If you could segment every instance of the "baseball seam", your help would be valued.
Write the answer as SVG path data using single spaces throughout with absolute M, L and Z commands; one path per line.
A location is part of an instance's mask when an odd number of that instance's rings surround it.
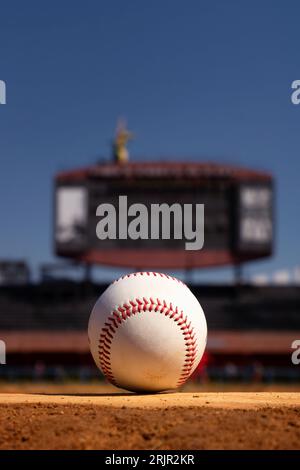
M 165 278 L 170 280 L 175 281 L 180 284 L 186 287 L 187 287 L 185 283 L 179 279 L 164 273 L 150 272 L 133 272 L 135 273 L 130 273 L 122 276 L 119 278 L 115 280 L 113 284 L 117 283 L 121 280 L 139 276 L 151 276 Z
M 111 361 L 111 348 L 114 335 L 121 324 L 133 315 L 152 312 L 164 315 L 173 320 L 179 327 L 184 338 L 185 346 L 185 355 L 184 364 L 182 368 L 181 373 L 177 382 L 177 386 L 182 385 L 189 377 L 194 364 L 197 353 L 197 341 L 195 337 L 194 329 L 181 309 L 180 312 L 177 306 L 173 307 L 172 303 L 168 303 L 164 300 L 143 297 L 143 299 L 136 298 L 127 302 L 115 308 L 112 313 L 107 319 L 101 331 L 98 347 L 98 355 L 102 371 L 111 383 L 118 386 L 118 384 L 112 370 Z

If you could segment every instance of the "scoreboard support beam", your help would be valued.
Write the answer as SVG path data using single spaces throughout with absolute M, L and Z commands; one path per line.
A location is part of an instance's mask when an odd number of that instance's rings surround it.
M 241 263 L 239 263 L 234 265 L 234 284 L 238 286 L 243 284 L 243 264 Z
M 84 266 L 84 281 L 87 283 L 91 283 L 92 281 L 92 269 L 93 265 L 89 263 L 85 263 Z

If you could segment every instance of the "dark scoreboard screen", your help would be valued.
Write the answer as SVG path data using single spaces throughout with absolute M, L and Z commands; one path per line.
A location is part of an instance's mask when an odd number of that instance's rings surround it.
M 55 249 L 57 254 L 64 256 L 75 256 L 89 250 L 97 250 L 104 251 L 117 249 L 150 250 L 184 250 L 185 239 L 174 239 L 174 218 L 170 217 L 170 239 L 164 239 L 161 235 L 158 240 L 150 237 L 150 217 L 152 204 L 180 204 L 183 210 L 185 204 L 204 204 L 204 243 L 203 250 L 227 250 L 233 253 L 246 253 L 262 255 L 271 253 L 273 241 L 273 194 L 271 182 L 234 182 L 227 180 L 194 180 L 148 179 L 120 180 L 90 179 L 84 182 L 58 182 L 55 189 Z M 142 204 L 147 208 L 149 216 L 148 222 L 149 232 L 149 239 L 119 239 L 119 196 L 126 196 L 128 208 L 133 204 Z M 110 204 L 115 208 L 117 236 L 113 239 L 99 239 L 96 232 L 97 224 L 101 218 L 97 214 L 97 208 L 102 204 Z M 193 229 L 196 229 L 195 213 L 193 213 Z M 128 216 L 128 223 L 135 218 Z M 182 217 L 182 226 L 185 218 Z
M 104 249 L 122 248 L 173 249 L 184 249 L 185 240 L 174 239 L 174 221 L 172 213 L 170 219 L 170 239 L 163 239 L 162 235 L 157 239 L 151 239 L 151 225 L 158 222 L 151 219 L 151 204 L 166 204 L 170 207 L 174 204 L 180 204 L 182 211 L 182 226 L 184 223 L 185 205 L 204 204 L 204 230 L 205 248 L 219 249 L 228 247 L 231 242 L 230 219 L 230 186 L 225 184 L 221 185 L 217 188 L 210 185 L 200 186 L 169 181 L 157 181 L 141 180 L 133 182 L 121 181 L 104 182 L 92 181 L 85 185 L 59 185 L 56 190 L 56 208 L 55 239 L 57 250 L 80 251 L 86 247 Z M 96 233 L 96 228 L 100 218 L 96 213 L 100 204 L 112 204 L 116 211 L 117 237 L 119 232 L 119 196 L 126 196 L 128 209 L 132 204 L 142 204 L 147 208 L 149 239 L 109 239 L 99 240 Z M 196 231 L 196 217 L 195 210 L 193 210 L 192 219 L 192 227 Z M 135 216 L 127 216 L 128 224 Z M 161 219 L 159 230 L 161 235 L 162 224 Z M 184 235 L 184 226 L 182 230 Z

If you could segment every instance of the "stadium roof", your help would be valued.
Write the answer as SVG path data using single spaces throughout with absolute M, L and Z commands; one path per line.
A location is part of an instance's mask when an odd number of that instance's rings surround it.
M 263 171 L 259 171 L 232 165 L 207 162 L 192 162 L 184 161 L 180 162 L 172 161 L 148 161 L 146 162 L 139 162 L 115 163 L 111 162 L 98 164 L 82 168 L 59 172 L 56 176 L 56 181 L 67 180 L 74 181 L 97 178 L 106 179 L 119 179 L 154 178 L 197 179 L 227 179 L 235 181 L 256 179 L 254 180 L 270 181 L 272 178 L 270 173 Z

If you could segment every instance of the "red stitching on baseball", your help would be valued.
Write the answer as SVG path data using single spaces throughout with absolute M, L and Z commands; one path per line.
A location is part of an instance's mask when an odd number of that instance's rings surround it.
M 101 332 L 98 347 L 99 359 L 102 370 L 111 383 L 118 385 L 112 371 L 110 358 L 111 354 L 111 345 L 115 333 L 121 323 L 131 316 L 139 313 L 143 313 L 147 311 L 152 312 L 157 312 L 168 317 L 177 323 L 184 338 L 185 346 L 185 358 L 184 363 L 177 385 L 178 386 L 182 385 L 189 377 L 194 364 L 197 353 L 197 347 L 194 330 L 191 326 L 191 322 L 187 322 L 187 317 L 183 315 L 183 311 L 179 311 L 177 306 L 174 308 L 171 302 L 168 306 L 165 300 L 161 301 L 158 299 L 148 299 L 143 296 L 143 300 L 138 298 L 131 300 L 116 308 L 107 319 Z
M 150 276 L 154 276 L 155 277 L 159 276 L 163 278 L 167 278 L 167 279 L 175 281 L 184 286 L 187 287 L 185 283 L 179 279 L 164 273 L 150 272 L 134 272 L 136 273 L 132 273 L 126 274 L 115 280 L 113 283 L 114 284 L 124 279 L 138 276 L 142 276 L 146 275 L 150 277 Z

